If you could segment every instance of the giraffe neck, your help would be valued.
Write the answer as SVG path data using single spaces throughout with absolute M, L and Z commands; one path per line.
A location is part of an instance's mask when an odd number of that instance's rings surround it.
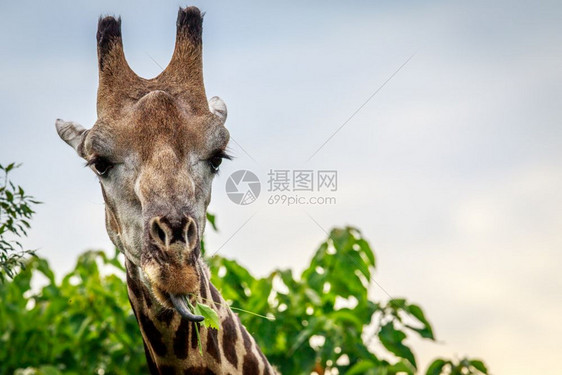
M 129 299 L 142 333 L 148 365 L 152 374 L 254 374 L 273 375 L 274 371 L 252 337 L 241 323 L 237 315 L 232 312 L 219 293 L 209 280 L 209 275 L 206 265 L 199 259 L 198 264 L 201 277 L 200 290 L 197 300 L 210 306 L 218 313 L 221 325 L 219 330 L 199 326 L 199 335 L 203 354 L 200 353 L 195 323 L 182 318 L 175 310 L 164 308 L 159 304 L 141 279 L 139 268 L 130 262 L 126 262 Z

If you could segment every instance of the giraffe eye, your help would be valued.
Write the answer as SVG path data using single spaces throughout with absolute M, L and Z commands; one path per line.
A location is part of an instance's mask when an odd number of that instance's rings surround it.
M 219 168 L 222 162 L 223 158 L 219 156 L 214 156 L 209 160 L 210 168 L 211 166 L 211 171 L 215 173 L 219 171 Z
M 231 157 L 224 151 L 222 150 L 218 150 L 208 161 L 212 173 L 218 173 L 219 169 L 219 167 L 224 159 L 229 159 L 230 161 Z
M 97 158 L 88 163 L 92 168 L 97 175 L 102 177 L 107 176 L 109 170 L 113 168 L 113 164 L 106 159 L 104 158 Z

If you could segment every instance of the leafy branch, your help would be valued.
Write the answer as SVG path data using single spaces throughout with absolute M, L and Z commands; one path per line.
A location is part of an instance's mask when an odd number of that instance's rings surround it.
M 10 172 L 20 166 L 13 163 L 6 166 L 0 165 L 0 264 L 0 282 L 4 282 L 6 278 L 13 278 L 19 268 L 25 265 L 25 257 L 35 255 L 34 250 L 28 250 L 23 248 L 20 239 L 27 236 L 27 232 L 30 228 L 30 220 L 35 212 L 32 208 L 35 205 L 40 203 L 32 197 L 27 195 L 22 187 L 13 183 L 9 178 Z
M 425 375 L 489 375 L 487 367 L 482 360 L 465 358 L 459 361 L 454 362 L 454 361 L 438 358 L 431 363 Z

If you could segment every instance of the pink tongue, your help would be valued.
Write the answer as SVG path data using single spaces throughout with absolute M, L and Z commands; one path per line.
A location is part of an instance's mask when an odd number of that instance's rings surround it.
M 199 315 L 194 315 L 190 310 L 188 305 L 186 301 L 187 296 L 181 295 L 170 294 L 171 301 L 178 313 L 184 318 L 190 321 L 196 322 L 200 322 L 204 320 L 204 317 Z

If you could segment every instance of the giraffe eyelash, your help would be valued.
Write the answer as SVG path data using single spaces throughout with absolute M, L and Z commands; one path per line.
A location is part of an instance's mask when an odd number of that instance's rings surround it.
M 219 157 L 223 159 L 231 160 L 234 158 L 224 150 L 219 150 L 215 152 L 212 157 Z

